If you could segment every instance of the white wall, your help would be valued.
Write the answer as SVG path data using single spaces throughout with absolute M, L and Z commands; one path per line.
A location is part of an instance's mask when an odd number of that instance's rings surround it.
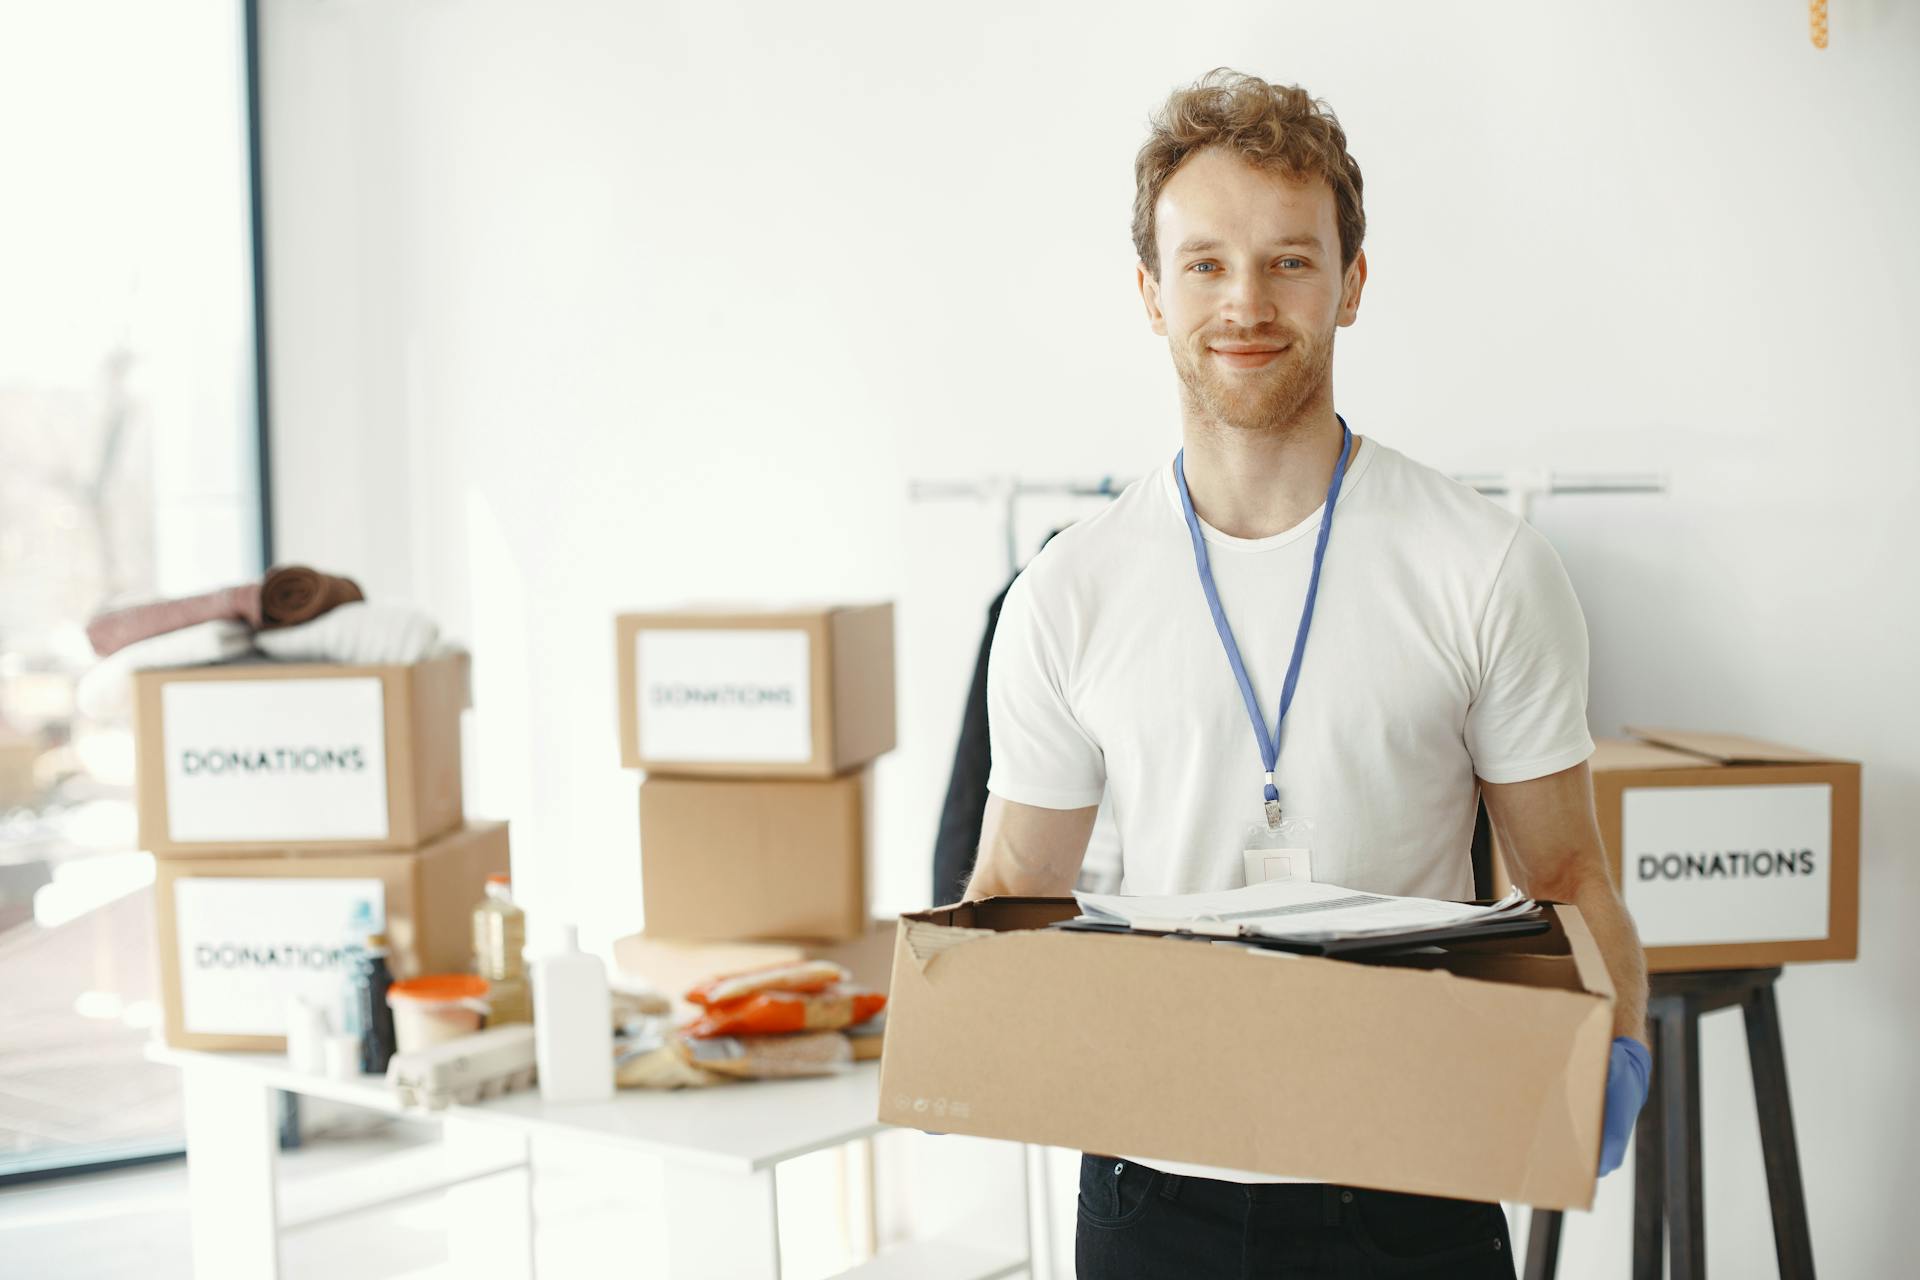
M 984 507 L 908 505 L 910 476 L 1135 474 L 1166 459 L 1177 439 L 1173 376 L 1137 309 L 1128 232 L 1132 152 L 1163 93 L 1219 63 L 1307 85 L 1339 110 L 1367 176 L 1371 281 L 1358 325 L 1340 336 L 1338 404 L 1357 429 L 1449 470 L 1529 465 L 1668 473 L 1668 497 L 1551 500 L 1535 512 L 1568 561 L 1593 628 L 1595 730 L 1633 721 L 1743 730 L 1867 761 L 1862 961 L 1792 972 L 1781 991 L 1816 1249 L 1826 1275 L 1895 1275 L 1910 1252 L 1892 1189 L 1910 1176 L 1920 1038 L 1911 994 L 1920 815 L 1915 547 L 1920 544 L 1920 308 L 1920 10 L 1888 0 L 1834 3 L 1832 48 L 1812 50 L 1798 3 L 1221 4 L 1096 6 L 686 3 L 272 0 L 264 15 L 277 515 L 282 553 L 356 573 L 376 598 L 412 599 L 476 648 L 472 806 L 514 819 L 517 876 L 540 912 L 574 915 L 601 941 L 640 923 L 635 779 L 617 765 L 610 616 L 622 607 L 702 596 L 898 600 L 901 749 L 882 764 L 877 898 L 886 910 L 923 903 L 933 830 L 983 610 L 1002 573 L 997 525 Z M 1773 1274 L 1750 1086 L 1736 1014 L 1706 1022 L 1709 1253 L 1717 1274 Z M 1594 1216 L 1569 1219 L 1564 1276 L 1622 1274 L 1631 1186 L 1609 1178 Z

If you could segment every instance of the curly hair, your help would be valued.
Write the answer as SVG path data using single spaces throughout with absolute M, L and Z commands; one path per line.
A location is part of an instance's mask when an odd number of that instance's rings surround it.
M 1141 263 L 1157 281 L 1160 273 L 1154 206 L 1163 188 L 1187 157 L 1208 146 L 1224 147 L 1258 168 L 1279 172 L 1296 181 L 1324 179 L 1334 194 L 1343 273 L 1359 252 L 1365 231 L 1361 170 L 1346 148 L 1346 135 L 1330 107 L 1297 86 L 1282 86 L 1220 66 L 1188 87 L 1175 90 L 1150 122 L 1150 135 L 1136 155 L 1132 238 Z

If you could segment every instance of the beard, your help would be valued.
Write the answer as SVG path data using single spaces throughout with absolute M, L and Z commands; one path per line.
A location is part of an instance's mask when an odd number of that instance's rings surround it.
M 1196 334 L 1188 341 L 1169 344 L 1187 408 L 1229 429 L 1251 432 L 1271 432 L 1301 420 L 1318 399 L 1328 396 L 1335 330 L 1331 326 L 1324 334 L 1310 335 L 1298 331 L 1272 329 L 1240 334 L 1218 331 Z M 1286 344 L 1286 349 L 1271 363 L 1258 369 L 1236 370 L 1222 365 L 1206 348 L 1212 339 L 1247 344 Z

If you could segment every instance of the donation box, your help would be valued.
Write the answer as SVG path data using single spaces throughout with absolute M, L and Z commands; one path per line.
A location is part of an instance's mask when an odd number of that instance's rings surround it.
M 1632 740 L 1601 740 L 1591 761 L 1598 819 L 1613 872 L 1643 942 L 1651 972 L 1760 967 L 1810 960 L 1850 960 L 1857 956 L 1861 769 L 1860 764 L 1727 734 L 1631 729 Z

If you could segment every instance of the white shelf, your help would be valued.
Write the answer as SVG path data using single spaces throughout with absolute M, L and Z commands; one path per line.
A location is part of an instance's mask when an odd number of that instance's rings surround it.
M 337 1080 L 293 1071 L 283 1054 L 175 1050 L 156 1041 L 146 1050 L 149 1059 L 181 1067 L 211 1067 L 243 1073 L 256 1081 L 286 1091 L 421 1119 L 455 1115 L 464 1120 L 509 1126 L 530 1134 L 614 1146 L 732 1173 L 760 1172 L 787 1160 L 869 1136 L 888 1128 L 878 1120 L 879 1062 L 859 1063 L 842 1075 L 801 1079 L 759 1081 L 671 1091 L 627 1089 L 605 1103 L 549 1104 L 533 1089 L 435 1111 L 404 1109 L 380 1076 Z
M 840 1274 L 835 1280 L 997 1280 L 1027 1273 L 1027 1260 L 1009 1253 L 997 1253 L 972 1242 L 942 1238 L 897 1246 L 884 1252 L 871 1261 Z
M 360 1074 L 345 1080 L 295 1071 L 284 1054 L 245 1052 L 219 1052 L 173 1049 L 157 1041 L 148 1044 L 144 1054 L 149 1060 L 178 1067 L 209 1065 L 242 1073 L 259 1082 L 284 1091 L 371 1109 L 389 1114 L 429 1116 L 433 1113 L 403 1110 L 394 1092 L 388 1088 L 382 1076 Z
M 522 1160 L 463 1156 L 435 1142 L 410 1151 L 366 1161 L 340 1171 L 282 1183 L 279 1190 L 279 1230 L 284 1233 L 330 1222 L 486 1177 L 526 1167 Z

